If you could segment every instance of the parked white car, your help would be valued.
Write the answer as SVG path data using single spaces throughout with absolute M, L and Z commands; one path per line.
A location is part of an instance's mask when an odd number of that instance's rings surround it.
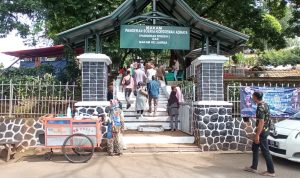
M 300 164 L 300 112 L 299 112 L 289 119 L 276 123 L 273 130 L 270 131 L 270 135 L 268 138 L 269 147 L 272 155 L 290 160 L 290 161 L 299 162 Z

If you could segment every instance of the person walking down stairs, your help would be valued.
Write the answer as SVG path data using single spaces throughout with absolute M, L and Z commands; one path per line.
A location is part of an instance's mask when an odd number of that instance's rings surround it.
M 167 108 L 168 112 L 169 117 L 170 115 L 171 120 L 170 125 L 171 123 L 171 131 L 175 131 L 176 130 L 177 132 L 178 128 L 178 124 L 179 110 L 179 101 L 176 95 L 176 88 L 174 85 L 172 88 L 172 91 L 169 98 L 167 107 L 168 109 Z
M 126 75 L 123 79 L 122 81 L 123 89 L 123 91 L 125 87 L 125 97 L 127 105 L 126 109 L 127 108 L 128 110 L 131 106 L 130 101 L 130 96 L 134 88 L 134 82 L 133 78 L 130 73 L 130 69 L 126 71 Z
M 149 87 L 148 91 L 149 95 L 149 113 L 152 113 L 152 99 L 154 103 L 154 116 L 155 116 L 157 111 L 158 99 L 160 86 L 160 82 L 158 81 L 156 76 L 154 76 L 156 75 L 152 76 L 152 80 L 149 83 Z
M 136 117 L 138 120 L 140 117 L 143 118 L 143 114 L 146 106 L 148 95 L 148 94 L 145 89 L 145 83 L 141 82 L 138 83 L 138 84 L 136 100 L 136 110 L 138 115 Z

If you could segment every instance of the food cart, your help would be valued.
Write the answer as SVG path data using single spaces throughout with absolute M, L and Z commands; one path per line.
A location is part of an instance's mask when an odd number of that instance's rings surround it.
M 93 157 L 95 147 L 100 147 L 102 137 L 101 128 L 101 122 L 97 119 L 89 119 L 77 120 L 73 118 L 55 117 L 51 116 L 46 116 L 42 117 L 43 119 L 45 130 L 45 148 L 49 148 L 51 151 L 45 154 L 45 159 L 51 160 L 53 156 L 53 149 L 61 149 L 66 159 L 71 162 L 76 163 L 80 163 L 89 161 Z

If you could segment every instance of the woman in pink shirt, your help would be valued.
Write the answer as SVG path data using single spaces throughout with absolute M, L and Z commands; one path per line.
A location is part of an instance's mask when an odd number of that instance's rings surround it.
M 125 98 L 127 103 L 127 107 L 126 107 L 127 109 L 130 108 L 131 105 L 130 100 L 130 96 L 134 88 L 134 80 L 132 76 L 130 74 L 130 70 L 128 70 L 126 71 L 126 75 L 123 79 L 122 82 L 123 88 L 123 92 L 125 87 Z

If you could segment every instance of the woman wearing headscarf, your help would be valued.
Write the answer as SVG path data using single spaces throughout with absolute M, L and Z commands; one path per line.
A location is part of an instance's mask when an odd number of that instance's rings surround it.
M 136 100 L 136 108 L 137 114 L 138 114 L 136 118 L 139 119 L 139 117 L 143 117 L 143 114 L 146 106 L 148 95 L 147 91 L 145 89 L 145 83 L 141 82 L 138 83 L 138 84 Z
M 172 91 L 168 100 L 168 106 L 167 104 L 168 112 L 168 113 L 171 119 L 170 125 L 171 127 L 171 131 L 175 131 L 176 130 L 177 132 L 178 128 L 178 124 L 179 108 L 179 101 L 176 95 L 176 92 L 177 90 L 175 86 L 173 86 L 172 89 Z

